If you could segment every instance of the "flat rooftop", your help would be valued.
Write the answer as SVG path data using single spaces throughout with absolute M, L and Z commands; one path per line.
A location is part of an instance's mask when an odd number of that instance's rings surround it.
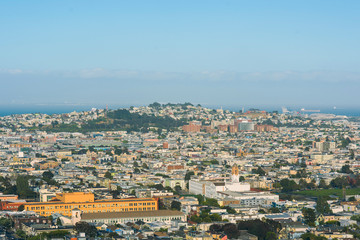
M 65 202 L 59 201 L 41 202 L 27 202 L 26 205 L 44 205 L 63 204 L 90 204 L 105 203 L 109 203 L 128 202 L 132 202 L 151 201 L 156 201 L 156 199 L 154 198 L 128 198 L 124 199 L 113 199 L 95 200 L 94 202 L 90 201 L 86 202 Z
M 167 217 L 184 215 L 185 214 L 179 211 L 169 210 L 158 210 L 156 211 L 145 211 L 125 212 L 113 212 L 93 213 L 84 213 L 81 215 L 81 219 L 84 220 L 102 219 L 123 218 L 129 218 L 150 217 Z

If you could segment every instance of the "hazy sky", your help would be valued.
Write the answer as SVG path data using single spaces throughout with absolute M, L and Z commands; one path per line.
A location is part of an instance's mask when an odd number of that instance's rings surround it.
M 163 102 L 191 102 L 212 105 L 327 105 L 360 106 L 360 46 L 360 1 L 304 0 L 283 1 L 201 0 L 170 0 L 93 1 L 87 0 L 25 1 L 0 1 L 0 105 L 15 104 L 98 104 L 141 105 L 156 101 Z

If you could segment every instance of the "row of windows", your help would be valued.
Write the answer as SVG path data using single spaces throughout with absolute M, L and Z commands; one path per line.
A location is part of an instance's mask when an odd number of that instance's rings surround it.
M 156 210 L 155 207 L 145 207 L 141 208 L 130 208 L 112 209 L 93 210 L 84 210 L 81 212 L 86 213 L 91 213 L 110 212 L 119 212 L 138 211 L 147 211 Z M 71 211 L 67 210 L 61 210 L 59 211 L 36 211 L 38 214 L 43 215 L 50 215 L 54 213 L 58 213 L 67 215 L 71 214 Z
M 165 221 L 176 220 L 180 220 L 183 218 L 179 217 L 146 217 L 142 218 L 135 218 L 131 219 L 131 221 L 135 221 L 133 222 L 140 221 L 148 222 L 155 221 Z M 99 222 L 114 223 L 112 224 L 119 223 L 124 223 L 129 221 L 130 219 L 128 218 L 123 218 L 119 219 L 103 220 L 91 220 L 91 222 Z
M 138 206 L 154 206 L 155 204 L 155 202 L 149 202 L 145 203 L 125 203 L 101 204 L 86 204 L 74 205 L 70 205 L 50 206 L 40 206 L 28 207 L 25 209 L 30 210 L 51 210 L 56 209 L 54 210 L 60 209 L 64 209 L 83 208 L 92 208 L 111 207 L 119 207 Z

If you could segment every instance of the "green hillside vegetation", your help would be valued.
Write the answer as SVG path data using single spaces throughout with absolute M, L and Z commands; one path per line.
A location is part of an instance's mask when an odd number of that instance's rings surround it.
M 130 131 L 136 131 L 147 132 L 153 129 L 158 129 L 159 133 L 163 129 L 169 130 L 173 130 L 187 123 L 185 120 L 176 120 L 167 116 L 157 116 L 144 114 L 132 113 L 125 109 L 118 109 L 120 110 L 109 111 L 106 117 L 96 119 L 96 120 L 87 121 L 80 124 L 54 124 L 41 127 L 38 129 L 53 132 L 80 132 L 103 131 L 117 131 L 121 130 Z
M 316 190 L 309 190 L 294 192 L 294 194 L 298 194 L 306 196 L 316 197 L 323 196 L 335 195 L 341 197 L 343 192 L 343 190 L 341 189 L 318 189 Z M 346 194 L 349 195 L 355 195 L 360 194 L 360 188 L 353 188 L 351 189 L 346 189 Z

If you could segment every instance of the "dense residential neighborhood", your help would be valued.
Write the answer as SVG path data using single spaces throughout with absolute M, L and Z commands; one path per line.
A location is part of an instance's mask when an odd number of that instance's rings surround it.
M 359 145 L 360 141 L 359 118 L 327 114 L 285 111 L 281 113 L 263 111 L 256 109 L 235 112 L 222 109 L 211 109 L 189 103 L 179 104 L 161 104 L 156 102 L 148 106 L 114 110 L 105 109 L 49 115 L 38 113 L 0 116 L 0 239 L 188 239 L 192 240 L 229 239 L 312 239 L 360 239 L 360 164 Z

